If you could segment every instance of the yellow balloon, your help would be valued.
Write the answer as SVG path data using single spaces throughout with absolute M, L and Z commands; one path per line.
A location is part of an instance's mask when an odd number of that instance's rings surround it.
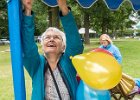
M 72 56 L 72 62 L 78 73 L 81 78 L 86 84 L 95 89 L 101 90 L 105 90 L 110 89 L 117 85 L 121 79 L 122 75 L 122 72 L 120 64 L 119 64 L 113 56 L 100 52 L 88 52 L 90 53 L 86 53 L 74 56 L 73 58 Z

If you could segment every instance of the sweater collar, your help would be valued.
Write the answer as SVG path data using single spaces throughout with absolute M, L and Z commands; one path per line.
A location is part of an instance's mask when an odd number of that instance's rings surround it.
M 103 48 L 108 49 L 111 47 L 111 44 L 110 44 L 105 47 L 104 45 Z

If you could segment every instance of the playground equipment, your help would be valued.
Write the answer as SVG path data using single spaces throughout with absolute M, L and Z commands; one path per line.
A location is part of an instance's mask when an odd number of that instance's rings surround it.
M 20 36 L 21 28 L 21 14 L 22 16 L 21 12 L 22 8 L 21 10 L 21 4 L 20 0 L 9 0 L 8 2 L 7 0 L 8 6 L 8 16 L 9 24 L 10 41 L 11 56 L 12 66 L 13 78 L 14 88 L 15 100 L 25 100 L 26 98 L 25 88 L 24 75 L 22 61 L 22 49 Z

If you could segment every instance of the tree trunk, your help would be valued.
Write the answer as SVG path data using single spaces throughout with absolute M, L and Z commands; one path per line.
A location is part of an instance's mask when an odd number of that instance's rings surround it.
M 49 10 L 48 14 L 49 12 L 49 19 L 48 17 L 49 21 L 49 27 L 53 27 L 60 28 L 59 17 L 58 15 L 59 11 L 58 7 L 52 7 L 54 8 L 48 7 L 48 12 Z
M 85 44 L 90 44 L 89 33 L 89 24 L 90 26 L 89 19 L 89 14 L 88 13 L 84 13 L 84 21 L 85 33 L 84 35 L 85 39 Z
M 52 23 L 53 27 L 60 28 L 59 19 L 59 14 L 58 16 L 59 12 L 59 11 L 58 7 L 54 7 L 56 8 L 52 8 Z
M 107 19 L 103 18 L 102 25 L 102 34 L 107 34 L 106 29 L 107 29 L 106 20 Z
M 49 25 L 48 23 L 49 26 L 47 27 L 52 27 L 52 14 L 51 7 L 48 7 L 48 15 Z

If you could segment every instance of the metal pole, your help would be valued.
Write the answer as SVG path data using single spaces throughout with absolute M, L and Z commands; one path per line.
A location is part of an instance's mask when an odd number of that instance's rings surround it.
M 8 2 L 7 0 L 8 8 L 8 22 L 9 26 L 10 42 L 11 57 L 12 67 L 13 78 L 14 90 L 15 100 L 26 100 L 25 84 L 24 77 L 24 73 L 22 61 L 22 54 L 21 37 L 21 14 L 22 16 L 21 12 L 22 8 L 21 10 L 21 1 L 19 0 L 9 0 Z

